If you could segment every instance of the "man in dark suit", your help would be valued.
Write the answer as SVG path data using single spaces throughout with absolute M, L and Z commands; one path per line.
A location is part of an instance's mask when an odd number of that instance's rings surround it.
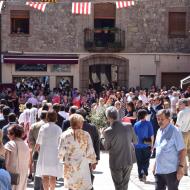
M 63 132 L 67 130 L 70 126 L 70 120 L 69 119 L 67 120 L 63 120 L 62 125 L 62 130 Z M 75 113 L 76 113 L 76 112 L 78 108 L 75 106 L 71 106 L 69 110 L 69 116 Z
M 16 124 L 17 122 L 16 114 L 12 113 L 11 112 L 8 116 L 8 119 L 9 123 L 2 128 L 3 136 L 3 144 L 6 144 L 10 139 L 8 137 L 8 130 L 11 126 L 12 124 Z
M 62 124 L 65 119 L 66 118 L 64 118 L 59 114 L 60 108 L 60 104 L 56 103 L 54 104 L 53 105 L 53 109 L 57 114 L 57 120 L 56 124 L 61 128 L 62 128 Z
M 97 163 L 99 159 L 100 161 L 100 140 L 99 133 L 95 125 L 92 124 L 87 121 L 86 118 L 87 113 L 86 112 L 83 108 L 80 108 L 80 109 L 76 111 L 76 113 L 82 115 L 84 118 L 85 119 L 83 124 L 83 128 L 82 128 L 83 130 L 88 132 L 90 134 L 92 141 L 94 149 L 96 154 L 96 157 Z
M 11 110 L 10 109 L 8 106 L 5 106 L 2 110 L 3 115 L 3 119 L 0 120 L 0 129 L 1 129 L 10 122 L 8 120 L 8 115 L 9 115 Z
M 153 105 L 151 105 L 150 110 L 151 115 L 150 117 L 150 121 L 153 127 L 154 131 L 154 139 L 156 139 L 157 132 L 160 127 L 158 124 L 157 118 L 156 116 L 158 112 L 158 111 L 163 109 L 160 97 L 156 96 L 158 97 L 154 97 L 153 101 Z M 154 158 L 155 158 L 155 148 L 151 157 Z
M 134 149 L 133 144 L 136 144 L 137 142 L 136 136 L 134 131 L 131 125 L 122 123 L 116 119 L 118 119 L 118 113 L 116 108 L 111 106 L 106 109 L 106 116 L 110 125 L 107 129 L 103 131 L 104 140 L 103 142 L 105 149 L 109 151 L 109 162 L 112 178 L 115 186 L 115 190 L 127 190 L 131 172 L 134 161 Z

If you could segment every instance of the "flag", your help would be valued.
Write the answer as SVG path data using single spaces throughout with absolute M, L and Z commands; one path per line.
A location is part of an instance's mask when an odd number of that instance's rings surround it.
M 117 9 L 122 8 L 126 8 L 132 6 L 136 5 L 135 4 L 135 1 L 116 1 L 116 7 Z
M 3 7 L 3 5 L 4 1 L 0 1 L 0 15 Z
M 87 15 L 91 14 L 91 2 L 73 2 L 72 5 L 72 13 L 75 14 L 80 14 Z
M 41 0 L 41 2 L 56 3 L 57 3 L 57 0 Z
M 35 2 L 29 1 L 25 3 L 27 4 L 25 5 L 27 5 L 31 7 L 39 10 L 43 12 L 44 12 L 47 4 L 46 2 Z

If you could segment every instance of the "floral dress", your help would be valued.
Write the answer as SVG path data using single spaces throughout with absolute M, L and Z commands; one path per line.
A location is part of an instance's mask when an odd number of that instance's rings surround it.
M 92 187 L 91 176 L 89 166 L 90 162 L 92 164 L 96 163 L 96 155 L 93 147 L 91 138 L 89 134 L 81 129 L 78 129 L 74 131 L 73 129 L 69 129 L 63 133 L 61 137 L 59 148 L 59 157 L 61 161 L 64 161 L 64 178 L 65 188 L 67 188 L 73 190 L 90 190 Z

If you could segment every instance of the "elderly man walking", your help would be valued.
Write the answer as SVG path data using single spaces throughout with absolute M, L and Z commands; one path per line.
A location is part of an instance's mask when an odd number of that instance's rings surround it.
M 131 172 L 134 161 L 134 157 L 135 153 L 133 144 L 137 144 L 136 136 L 132 127 L 130 124 L 124 124 L 117 120 L 118 118 L 118 113 L 116 108 L 112 106 L 106 109 L 106 116 L 110 125 L 107 129 L 103 131 L 104 140 L 103 142 L 105 149 L 109 151 L 109 162 L 112 178 L 115 186 L 115 190 L 127 190 Z
M 158 111 L 157 116 L 158 123 L 160 127 L 160 128 L 157 133 L 155 144 L 156 152 L 156 159 L 155 166 L 153 172 L 155 175 L 156 182 L 156 186 L 155 190 L 166 190 L 166 186 L 169 190 L 178 190 L 179 183 L 184 173 L 185 156 L 186 154 L 185 147 L 182 134 L 180 130 L 176 127 L 170 123 L 170 114 L 169 110 L 167 110 L 163 109 L 163 110 Z

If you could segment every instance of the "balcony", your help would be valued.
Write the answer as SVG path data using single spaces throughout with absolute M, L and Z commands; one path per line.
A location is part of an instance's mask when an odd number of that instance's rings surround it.
M 86 50 L 92 52 L 118 52 L 122 51 L 125 47 L 125 31 L 122 30 L 117 28 L 110 28 L 92 29 L 86 28 L 84 31 L 84 45 Z

